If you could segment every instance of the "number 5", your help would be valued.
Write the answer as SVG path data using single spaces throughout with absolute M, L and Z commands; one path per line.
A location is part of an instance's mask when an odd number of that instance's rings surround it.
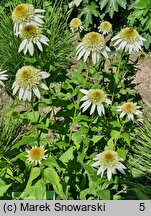
M 140 203 L 139 208 L 140 211 L 144 211 L 145 209 L 145 203 Z

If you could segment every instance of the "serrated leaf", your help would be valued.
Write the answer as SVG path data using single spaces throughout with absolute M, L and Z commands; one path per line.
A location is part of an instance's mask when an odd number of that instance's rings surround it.
M 62 154 L 62 155 L 59 159 L 64 163 L 68 162 L 68 161 L 73 159 L 74 158 L 73 154 L 74 148 L 72 147 L 70 147 L 66 152 Z
M 102 0 L 100 3 L 101 10 L 106 6 L 109 1 L 110 0 Z
M 126 7 L 127 1 L 125 0 L 117 0 L 117 2 L 120 6 L 121 7 L 125 9 L 126 9 Z
M 130 138 L 129 134 L 125 132 L 125 134 L 124 132 L 121 136 L 128 145 L 130 146 Z

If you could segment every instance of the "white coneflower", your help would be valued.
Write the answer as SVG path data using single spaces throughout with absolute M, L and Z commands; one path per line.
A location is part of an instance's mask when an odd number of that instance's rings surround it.
M 7 76 L 9 75 L 5 74 L 7 71 L 7 70 L 2 71 L 0 68 L 0 86 L 1 84 L 4 88 L 5 85 L 3 81 L 6 80 L 7 80 Z
M 124 102 L 122 106 L 118 106 L 118 107 L 117 111 L 120 112 L 121 112 L 120 117 L 121 118 L 123 118 L 124 115 L 127 115 L 128 119 L 133 121 L 135 117 L 135 115 L 138 116 L 142 114 L 143 113 L 139 110 L 137 110 L 141 107 L 136 105 L 138 104 L 137 103 L 129 102 Z
M 38 48 L 41 52 L 43 51 L 43 47 L 42 47 L 41 43 L 47 45 L 49 44 L 47 43 L 49 40 L 49 39 L 41 33 L 41 30 L 37 25 L 33 24 L 27 24 L 21 28 L 19 32 L 15 33 L 18 35 L 19 35 L 22 40 L 22 41 L 19 47 L 18 52 L 21 52 L 23 49 L 24 56 L 28 51 L 32 57 L 34 53 L 34 45 L 32 44 L 36 44 Z
M 92 60 L 94 65 L 95 64 L 99 62 L 100 57 L 101 53 L 107 60 L 108 56 L 107 51 L 110 51 L 110 49 L 106 46 L 104 37 L 100 34 L 96 32 L 92 32 L 88 33 L 83 37 L 82 42 L 78 45 L 76 49 L 77 49 L 77 54 L 78 61 L 82 57 L 84 58 L 84 62 L 86 62 L 89 56 L 92 55 Z
M 112 174 L 116 174 L 116 169 L 120 171 L 121 173 L 125 174 L 124 169 L 126 169 L 126 167 L 119 161 L 123 161 L 123 159 L 119 157 L 118 153 L 112 150 L 107 150 L 97 155 L 96 156 L 94 159 L 96 162 L 92 164 L 93 167 L 100 166 L 97 172 L 97 175 L 101 174 L 101 178 L 102 178 L 105 171 L 107 170 L 107 177 L 110 182 L 111 177 L 112 179 Z
M 81 31 L 83 30 L 82 23 L 80 19 L 78 18 L 73 18 L 70 23 L 70 28 L 72 32 Z
M 46 159 L 46 158 L 45 154 L 46 150 L 45 151 L 43 146 L 37 147 L 36 145 L 34 148 L 33 146 L 30 150 L 26 150 L 28 154 L 27 157 L 28 159 L 27 160 L 32 163 L 35 163 L 35 165 L 40 164 L 41 164 L 41 161 Z
M 125 28 L 124 28 L 115 36 L 110 40 L 113 41 L 113 45 L 119 49 L 127 51 L 130 53 L 133 52 L 131 51 L 138 52 L 140 50 L 142 50 L 143 42 L 147 40 L 146 39 L 140 36 L 138 32 L 135 29 L 127 27 Z
M 106 35 L 112 32 L 112 24 L 111 23 L 107 21 L 103 21 L 98 28 L 99 29 L 99 33 L 100 32 L 104 35 Z
M 46 90 L 48 90 L 48 88 L 41 80 L 50 76 L 51 75 L 46 72 L 42 71 L 41 70 L 31 66 L 24 66 L 17 71 L 16 75 L 16 79 L 12 86 L 13 90 L 13 94 L 16 94 L 19 89 L 19 97 L 20 101 L 22 99 L 25 101 L 27 98 L 30 102 L 32 95 L 32 91 L 33 91 L 35 95 L 39 98 L 40 98 L 40 93 L 38 87 L 40 87 Z
M 82 97 L 80 101 L 84 101 L 84 102 L 81 106 L 80 108 L 83 108 L 82 112 L 85 112 L 90 106 L 91 104 L 92 106 L 90 112 L 90 116 L 93 112 L 94 114 L 95 109 L 97 108 L 98 115 L 101 116 L 103 114 L 105 114 L 105 110 L 103 104 L 104 103 L 110 104 L 111 102 L 107 97 L 104 91 L 100 89 L 90 89 L 89 91 L 84 89 L 80 89 L 80 91 L 84 94 L 86 95 Z
M 42 20 L 44 16 L 37 13 L 42 13 L 46 11 L 42 9 L 34 9 L 34 6 L 30 4 L 18 4 L 20 5 L 16 6 L 12 13 L 12 19 L 14 23 L 14 31 L 15 33 L 18 32 L 23 25 L 30 22 L 31 23 L 41 26 L 43 23 L 44 25 L 44 21 Z

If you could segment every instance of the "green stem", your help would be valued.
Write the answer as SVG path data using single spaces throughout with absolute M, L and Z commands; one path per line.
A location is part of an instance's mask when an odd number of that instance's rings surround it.
M 120 56 L 119 64 L 118 65 L 117 70 L 114 76 L 115 78 L 114 87 L 112 97 L 112 105 L 113 103 L 114 97 L 115 95 L 115 91 L 117 86 L 119 82 L 120 69 L 122 61 L 123 53 L 124 55 L 124 50 L 123 50 Z
M 75 105 L 74 114 L 73 119 L 72 117 L 72 122 L 70 128 L 69 141 L 70 144 L 72 137 L 72 133 L 74 126 L 75 123 L 74 122 L 76 116 L 77 108 L 78 104 L 79 106 L 79 103 Z M 78 100 L 77 99 L 77 101 L 78 101 Z
M 118 140 L 119 140 L 121 134 L 125 125 L 126 121 L 123 121 L 123 122 L 120 129 L 119 134 L 119 136 L 116 140 L 115 138 L 115 142 L 114 142 L 116 146 Z
M 31 103 L 31 107 L 33 116 L 34 122 L 36 122 L 36 119 L 34 107 L 33 99 L 32 97 Z M 39 145 L 39 137 L 38 128 L 35 128 L 36 132 L 37 140 Z

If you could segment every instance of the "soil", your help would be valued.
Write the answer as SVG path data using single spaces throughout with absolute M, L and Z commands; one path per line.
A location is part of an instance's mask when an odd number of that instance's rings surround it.
M 138 66 L 139 69 L 134 79 L 134 82 L 137 83 L 138 83 L 138 85 L 137 87 L 144 103 L 144 111 L 147 112 L 151 117 L 151 53 L 150 53 L 146 55 L 144 59 L 140 59 L 137 66 Z

